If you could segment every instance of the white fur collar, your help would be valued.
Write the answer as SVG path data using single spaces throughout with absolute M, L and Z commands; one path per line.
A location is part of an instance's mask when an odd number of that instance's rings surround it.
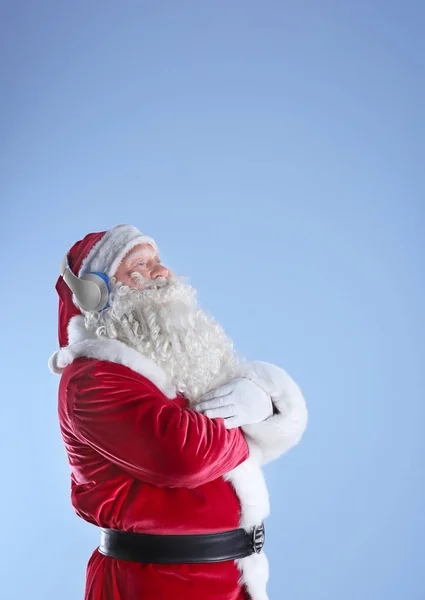
M 154 362 L 120 341 L 106 338 L 100 338 L 85 329 L 83 316 L 77 315 L 70 320 L 68 327 L 68 333 L 69 345 L 54 353 L 49 360 L 49 368 L 54 373 L 61 374 L 67 365 L 71 364 L 76 358 L 83 357 L 92 358 L 124 365 L 148 379 L 166 396 L 171 399 L 176 397 L 176 390 L 169 380 L 168 376 L 162 368 Z

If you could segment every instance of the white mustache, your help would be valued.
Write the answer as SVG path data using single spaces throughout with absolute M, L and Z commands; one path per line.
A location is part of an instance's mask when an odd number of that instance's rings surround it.
M 137 272 L 133 272 L 131 275 L 131 279 L 135 281 L 136 284 L 143 286 L 143 290 L 156 289 L 163 288 L 170 284 L 170 279 L 163 277 L 159 277 L 154 279 L 144 278 L 141 274 Z

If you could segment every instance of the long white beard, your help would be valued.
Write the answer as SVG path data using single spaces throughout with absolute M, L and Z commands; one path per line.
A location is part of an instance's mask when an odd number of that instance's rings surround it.
M 231 375 L 232 369 L 239 361 L 235 354 L 232 341 L 227 337 L 221 326 L 206 314 L 197 304 L 195 290 L 189 285 L 172 276 L 169 278 L 148 282 L 150 287 L 141 291 L 130 288 L 119 283 L 114 283 L 110 301 L 110 308 L 98 314 L 85 314 L 86 328 L 96 332 L 98 336 L 106 336 L 112 339 L 117 339 L 132 347 L 162 367 L 178 391 L 193 403 L 211 388 L 218 385 Z

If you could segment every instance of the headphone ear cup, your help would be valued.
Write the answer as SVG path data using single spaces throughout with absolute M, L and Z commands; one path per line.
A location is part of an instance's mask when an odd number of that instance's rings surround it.
M 108 306 L 108 302 L 110 291 L 109 280 L 105 274 L 101 273 L 87 273 L 78 278 L 81 283 L 78 292 L 74 291 L 76 298 L 82 309 L 88 312 L 98 312 L 104 309 Z
M 108 276 L 104 273 L 96 272 L 83 274 L 80 278 L 73 273 L 69 263 L 67 254 L 62 261 L 60 268 L 60 272 L 65 282 L 75 296 L 80 307 L 87 312 L 98 312 L 108 307 L 108 303 L 110 291 L 110 285 Z

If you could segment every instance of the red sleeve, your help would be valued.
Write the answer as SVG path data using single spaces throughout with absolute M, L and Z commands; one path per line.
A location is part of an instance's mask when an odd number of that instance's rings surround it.
M 243 462 L 249 455 L 248 445 L 241 430 L 237 428 L 226 430 L 223 419 L 211 419 L 195 411 L 182 407 L 176 402 L 165 397 L 152 383 L 123 366 L 103 361 L 90 362 L 68 381 L 67 392 L 69 412 L 76 436 L 104 457 L 131 475 L 148 483 L 164 487 L 182 487 L 193 488 L 218 478 Z

